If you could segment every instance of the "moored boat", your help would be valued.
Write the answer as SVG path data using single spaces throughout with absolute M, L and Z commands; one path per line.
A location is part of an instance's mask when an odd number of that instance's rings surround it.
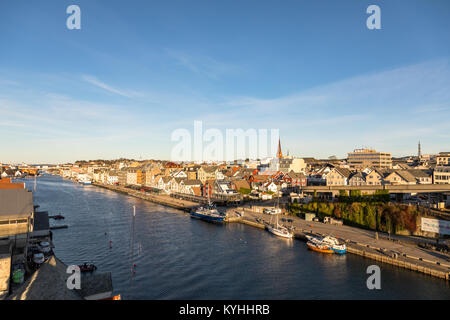
M 220 223 L 225 221 L 226 215 L 225 215 L 221 213 L 216 209 L 212 207 L 208 206 L 209 207 L 201 207 L 197 209 L 192 210 L 190 214 L 192 218 L 200 219 L 205 221 L 214 222 L 218 222 Z
M 341 242 L 337 239 L 333 237 L 329 236 L 322 237 L 311 235 L 305 235 L 309 242 L 310 242 L 321 245 L 319 244 L 327 245 L 334 253 L 341 254 L 345 254 L 346 252 L 346 247 L 345 243 L 339 243 Z
M 278 225 L 272 226 L 267 226 L 267 231 L 277 236 L 285 238 L 293 238 L 293 234 L 285 227 L 277 224 Z
M 96 270 L 98 268 L 93 264 L 84 263 L 83 265 L 79 265 L 78 267 L 79 267 L 81 272 L 92 272 Z
M 325 244 L 315 243 L 317 242 L 308 241 L 307 244 L 308 248 L 311 250 L 318 252 L 332 254 L 335 252 L 327 245 Z
M 282 213 L 281 212 L 281 209 L 279 207 L 279 197 L 278 199 L 276 208 L 270 210 L 269 214 L 274 215 L 276 215 L 276 222 L 273 224 L 271 223 L 266 226 L 266 230 L 271 233 L 277 236 L 289 239 L 293 238 L 293 234 L 289 229 L 284 226 L 279 224 L 278 219 L 278 214 Z M 272 221 L 272 216 L 271 219 Z

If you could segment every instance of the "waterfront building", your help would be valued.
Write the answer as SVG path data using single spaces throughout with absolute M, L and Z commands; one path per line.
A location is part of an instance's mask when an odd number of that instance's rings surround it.
M 223 180 L 224 176 L 221 170 L 218 166 L 202 166 L 198 171 L 198 179 L 204 183 L 208 180 Z
M 432 184 L 432 174 L 431 170 L 425 169 L 427 170 L 419 169 L 408 169 L 407 172 L 411 174 L 415 179 L 417 184 Z
M 334 167 L 326 176 L 326 185 L 329 186 L 344 185 L 348 185 L 348 180 L 350 176 L 351 172 L 348 169 L 344 168 Z
M 383 184 L 398 185 L 416 184 L 416 180 L 414 176 L 410 174 L 407 170 L 396 170 L 394 171 L 383 171 Z
M 439 166 L 445 166 L 450 165 L 450 152 L 440 152 L 438 156 L 437 154 L 436 161 L 436 165 Z
M 181 193 L 199 196 L 201 195 L 201 190 L 202 184 L 200 180 L 197 180 L 185 179 L 181 181 L 180 186 L 180 191 Z
M 157 166 L 151 165 L 147 165 L 146 169 L 145 170 L 145 186 L 150 187 L 155 187 L 157 184 L 156 177 L 161 174 L 161 169 Z
M 201 166 L 197 165 L 192 165 L 184 168 L 184 170 L 186 174 L 188 179 L 193 180 L 199 179 L 198 178 L 198 170 L 199 170 Z
M 303 174 L 306 170 L 306 165 L 305 160 L 301 158 L 286 157 L 282 159 L 279 159 L 279 171 L 286 173 L 293 172 L 298 173 L 302 172 Z
M 33 232 L 33 222 L 34 216 L 33 197 L 32 192 L 23 187 L 18 189 L 14 188 L 7 188 L 0 189 L 0 246 L 8 246 L 12 248 L 12 252 L 24 253 L 29 232 Z
M 390 153 L 382 152 L 378 152 L 372 149 L 355 149 L 354 152 L 348 154 L 347 162 L 350 169 L 354 169 L 359 170 L 363 169 L 367 167 L 380 168 L 386 168 L 388 169 L 392 167 L 392 161 Z
M 247 191 L 251 189 L 251 187 L 249 183 L 246 179 L 235 179 L 231 181 L 232 185 L 237 192 L 238 192 L 242 191 L 247 190 Z
M 127 186 L 127 167 L 122 167 L 118 172 L 118 179 L 119 185 L 125 186 L 126 184 Z
M 297 173 L 293 171 L 292 171 L 287 174 L 282 178 L 290 184 L 292 188 L 295 188 L 307 186 L 307 176 L 303 173 Z
M 372 169 L 366 176 L 366 181 L 367 185 L 382 185 L 383 183 L 383 179 L 384 177 L 382 173 L 375 169 Z
M 366 175 L 368 175 L 364 172 L 355 172 L 351 174 L 348 180 L 348 185 L 351 186 L 364 186 L 367 184 L 366 179 Z
M 450 166 L 436 166 L 433 172 L 433 182 L 436 184 L 450 184 Z
M 127 174 L 126 179 L 126 184 L 129 185 L 138 185 L 137 180 L 137 168 L 135 167 L 130 167 L 126 169 Z
M 106 183 L 112 185 L 118 184 L 119 182 L 118 172 L 113 170 L 106 173 Z

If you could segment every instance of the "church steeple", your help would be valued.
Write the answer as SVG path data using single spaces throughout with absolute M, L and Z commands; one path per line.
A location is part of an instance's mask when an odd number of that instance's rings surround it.
M 420 160 L 421 156 L 421 146 L 420 141 L 419 139 L 418 146 L 418 157 Z
M 277 157 L 278 159 L 282 159 L 283 157 L 281 146 L 280 138 L 279 137 L 278 149 L 277 153 Z

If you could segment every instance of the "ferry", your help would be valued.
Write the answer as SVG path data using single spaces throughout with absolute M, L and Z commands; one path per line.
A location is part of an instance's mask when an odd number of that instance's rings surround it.
M 307 245 L 309 249 L 314 251 L 323 253 L 334 254 L 334 252 L 328 245 L 314 242 L 308 240 Z

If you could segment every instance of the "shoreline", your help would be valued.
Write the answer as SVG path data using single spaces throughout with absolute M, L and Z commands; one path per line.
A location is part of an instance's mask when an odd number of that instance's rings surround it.
M 300 218 L 288 216 L 295 220 L 294 238 L 302 241 L 306 241 L 305 233 L 311 233 L 323 236 L 330 232 L 323 232 L 325 228 L 332 233 L 339 232 L 345 235 L 338 237 L 345 242 L 347 247 L 347 252 L 353 254 L 376 261 L 389 264 L 397 267 L 422 273 L 445 280 L 450 280 L 450 260 L 443 258 L 438 258 L 432 254 L 435 252 L 420 251 L 419 248 L 406 245 L 397 241 L 378 239 L 371 242 L 376 242 L 375 246 L 370 243 L 358 241 L 362 234 L 367 238 L 367 230 L 346 226 L 319 225 L 318 223 L 301 220 Z M 94 183 L 91 185 L 124 194 L 182 211 L 187 212 L 200 204 L 178 199 L 163 195 L 148 195 L 136 190 L 127 189 L 123 187 L 106 185 Z M 265 230 L 265 225 L 255 220 L 265 216 L 264 215 L 255 213 L 242 207 L 232 208 L 233 211 L 244 210 L 244 217 L 227 217 L 227 223 L 239 223 Z M 312 232 L 313 227 L 316 231 Z M 305 229 L 307 226 L 309 230 Z M 406 253 L 403 251 L 410 251 Z

